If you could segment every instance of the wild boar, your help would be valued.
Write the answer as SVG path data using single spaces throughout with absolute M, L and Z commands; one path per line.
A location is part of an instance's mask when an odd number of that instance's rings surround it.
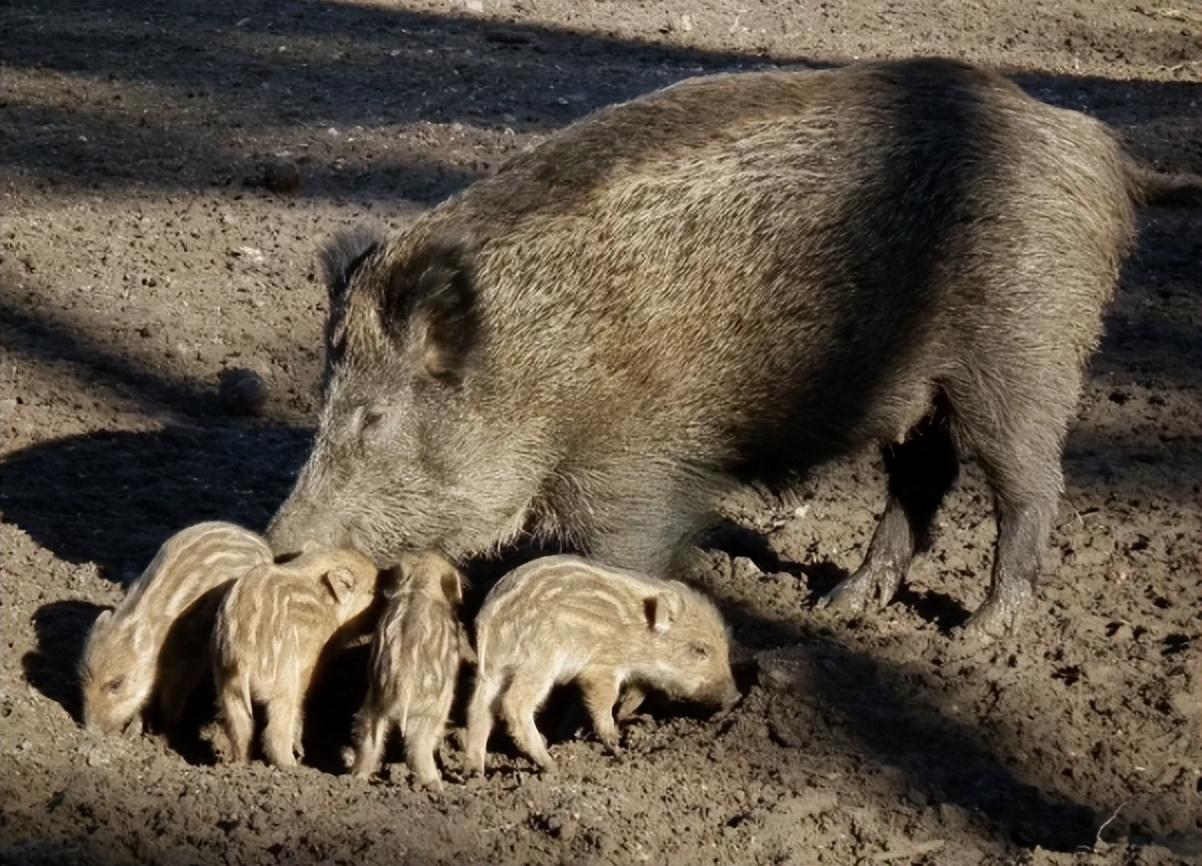
M 719 496 L 740 483 L 783 488 L 821 463 L 876 442 L 884 447 L 889 498 L 862 565 L 827 600 L 851 612 L 892 599 L 957 473 L 960 452 L 975 454 L 994 494 L 998 531 L 989 595 L 964 628 L 983 638 L 1009 630 L 1032 593 L 1062 488 L 1061 449 L 1106 305 L 1135 234 L 1135 207 L 1145 202 L 1202 202 L 1202 178 L 1160 176 L 1135 165 L 1103 123 L 1038 102 L 1002 76 L 948 60 L 866 62 L 820 71 L 765 71 L 700 77 L 595 113 L 526 150 L 386 240 L 363 232 L 338 237 L 324 255 L 329 289 L 324 399 L 310 456 L 268 532 L 276 548 L 351 542 L 383 561 L 406 549 L 440 547 L 456 560 L 492 549 L 525 532 L 622 567 L 662 576 L 678 573 Z
M 442 786 L 433 757 L 446 732 L 461 660 L 472 652 L 457 613 L 462 601 L 462 575 L 453 563 L 437 553 L 429 552 L 403 556 L 391 574 L 397 584 L 383 589 L 388 604 L 373 634 L 371 653 L 371 675 L 368 694 L 355 722 L 356 749 L 351 773 L 364 778 L 378 770 L 388 734 L 395 725 L 404 739 L 406 761 L 418 784 L 438 788 Z
M 309 550 L 288 563 L 257 566 L 236 582 L 221 604 L 213 636 L 213 659 L 219 714 L 228 738 L 232 761 L 248 762 L 254 733 L 254 704 L 264 704 L 266 719 L 261 748 L 268 763 L 278 767 L 294 767 L 302 753 L 302 706 L 320 659 L 334 641 L 346 641 L 370 630 L 378 571 L 370 559 L 350 549 L 338 550 Z
M 623 700 L 623 710 L 629 712 L 649 687 L 673 697 L 727 708 L 740 698 L 730 667 L 728 635 L 722 617 L 708 598 L 680 582 L 660 580 L 624 569 L 608 567 L 575 556 L 562 555 L 539 558 L 509 573 L 494 586 L 476 619 L 477 680 L 468 711 L 465 761 L 470 772 L 482 773 L 495 710 L 498 706 L 516 746 L 544 770 L 554 765 L 535 723 L 535 714 L 554 685 L 577 682 L 598 738 L 612 752 L 618 752 L 618 733 L 613 710 L 625 685 L 636 698 Z
M 160 720 L 170 727 L 176 726 L 191 694 L 208 674 L 207 653 L 217 608 L 231 584 L 250 569 L 273 562 L 272 552 L 260 535 L 226 522 L 204 522 L 180 531 L 167 540 L 115 609 L 102 611 L 89 633 L 79 667 L 84 726 L 114 734 L 132 723 L 140 726 L 143 712 L 153 703 L 159 711 Z

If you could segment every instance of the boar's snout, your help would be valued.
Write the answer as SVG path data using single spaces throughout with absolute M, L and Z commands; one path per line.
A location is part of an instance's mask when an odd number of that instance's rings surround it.
M 301 553 L 308 543 L 324 549 L 333 549 L 345 546 L 345 533 L 339 531 L 332 521 L 318 519 L 316 515 L 300 514 L 286 503 L 272 520 L 265 534 L 267 542 L 277 557 Z

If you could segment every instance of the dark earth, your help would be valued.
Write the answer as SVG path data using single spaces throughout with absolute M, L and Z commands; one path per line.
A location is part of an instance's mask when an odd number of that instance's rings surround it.
M 73 670 L 87 627 L 173 531 L 205 518 L 231 518 L 262 529 L 303 456 L 317 401 L 325 291 L 315 274 L 317 245 L 337 229 L 363 220 L 394 227 L 585 112 L 694 74 L 775 64 L 823 66 L 861 58 L 940 54 L 1000 66 L 1038 97 L 1109 121 L 1141 158 L 1165 170 L 1202 172 L 1202 7 L 1187 0 L 787 0 L 362 2 L 31 0 L 0 5 L 0 864 L 300 863 L 1172 864 L 1202 861 L 1202 624 L 1202 212 L 1145 210 L 1139 249 L 1126 268 L 1066 451 L 1067 486 L 1037 602 L 1017 636 L 969 653 L 951 632 L 983 598 L 994 530 L 987 495 L 972 464 L 941 515 L 939 538 L 893 606 L 848 623 L 815 610 L 814 601 L 859 562 L 885 495 L 876 454 L 832 466 L 783 501 L 749 493 L 732 503 L 697 581 L 717 596 L 737 638 L 744 702 L 717 720 L 659 704 L 624 729 L 625 756 L 615 759 L 564 720 L 570 694 L 543 717 L 559 768 L 542 778 L 499 739 L 487 779 L 463 783 L 454 738 L 444 750 L 448 784 L 442 797 L 412 790 L 399 756 L 370 784 L 331 772 L 359 684 L 349 675 L 317 697 L 311 712 L 314 766 L 294 772 L 216 765 L 205 738 L 102 738 L 80 730 Z

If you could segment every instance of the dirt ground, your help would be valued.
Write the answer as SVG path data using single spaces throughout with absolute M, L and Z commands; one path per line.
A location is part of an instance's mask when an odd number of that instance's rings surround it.
M 983 652 L 964 653 L 949 633 L 983 597 L 994 529 L 987 496 L 972 465 L 942 515 L 940 539 L 895 605 L 857 621 L 842 623 L 813 609 L 814 600 L 859 562 L 885 494 L 874 454 L 828 468 L 787 501 L 739 500 L 697 579 L 718 596 L 747 655 L 739 669 L 747 697 L 729 717 L 714 721 L 661 706 L 624 730 L 625 756 L 611 759 L 590 736 L 556 738 L 557 772 L 541 778 L 511 752 L 496 753 L 487 779 L 462 784 L 456 748 L 445 750 L 450 782 L 443 797 L 412 791 L 400 764 L 369 785 L 321 770 L 214 766 L 204 743 L 93 736 L 79 729 L 73 671 L 85 630 L 172 530 L 215 516 L 262 526 L 286 490 L 314 415 L 324 297 L 314 272 L 316 245 L 336 229 L 365 219 L 396 227 L 528 144 L 595 108 L 697 73 L 777 63 L 825 65 L 859 58 L 944 54 L 1002 66 L 1040 98 L 1095 114 L 1120 129 L 1134 152 L 1165 169 L 1202 170 L 1202 7 L 1182 0 L 870 0 L 470 1 L 460 3 L 32 0 L 0 9 L 0 863 L 333 863 L 1162 864 L 1202 861 L 1202 627 L 1202 214 L 1147 210 L 1065 456 L 1068 483 L 1039 598 L 1020 634 Z M 216 396 L 220 371 L 254 368 L 270 387 L 261 417 L 231 417 Z M 330 755 L 353 707 L 354 678 L 319 702 L 313 726 Z M 300 189 L 276 194 L 262 184 L 265 162 L 297 164 Z

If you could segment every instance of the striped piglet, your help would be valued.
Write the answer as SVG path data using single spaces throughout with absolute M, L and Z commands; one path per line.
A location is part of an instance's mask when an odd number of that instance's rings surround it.
M 203 522 L 181 531 L 167 540 L 115 609 L 102 611 L 88 635 L 79 669 L 85 727 L 113 734 L 131 725 L 141 726 L 143 713 L 153 701 L 167 726 L 177 725 L 189 696 L 208 674 L 209 639 L 218 606 L 233 582 L 254 567 L 272 563 L 272 550 L 259 535 L 227 522 Z
M 515 744 L 544 770 L 554 765 L 535 723 L 535 714 L 554 685 L 577 681 L 598 736 L 611 752 L 617 752 L 618 736 L 613 709 L 625 687 L 619 717 L 635 711 L 646 689 L 656 689 L 672 697 L 728 707 L 740 698 L 730 668 L 728 635 L 721 616 L 709 598 L 679 582 L 664 580 L 566 555 L 539 558 L 507 574 L 491 591 L 476 620 L 477 681 L 468 712 L 466 765 L 470 772 L 482 773 L 495 710 L 499 707 Z
M 233 761 L 249 761 L 254 731 L 254 704 L 264 704 L 266 722 L 262 743 L 265 760 L 278 767 L 292 767 L 303 754 L 301 743 L 303 702 L 325 649 L 370 631 L 377 578 L 376 565 L 353 550 L 309 550 L 286 564 L 267 564 L 251 570 L 233 586 L 221 606 L 213 634 L 213 659 L 220 718 L 227 734 Z
M 441 781 L 433 758 L 444 736 L 462 660 L 473 655 L 457 612 L 462 601 L 462 575 L 450 560 L 435 552 L 402 555 L 391 576 L 397 582 L 384 590 L 388 606 L 374 633 L 371 654 L 371 677 L 368 694 L 355 722 L 356 748 L 351 772 L 363 778 L 378 770 L 388 734 L 395 725 L 404 739 L 406 761 L 418 785 L 441 788 Z

